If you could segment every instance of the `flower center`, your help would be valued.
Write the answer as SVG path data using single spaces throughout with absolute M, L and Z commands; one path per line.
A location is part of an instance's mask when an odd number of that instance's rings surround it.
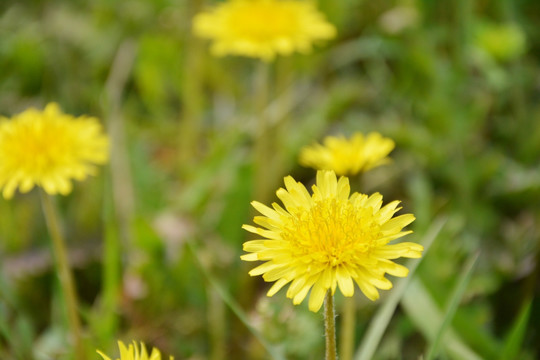
M 18 167 L 24 167 L 28 173 L 36 174 L 40 174 L 54 169 L 61 164 L 67 163 L 72 155 L 73 149 L 72 143 L 74 140 L 63 131 L 62 127 L 58 126 L 53 122 L 46 124 L 43 122 L 37 122 L 20 128 L 18 134 L 9 139 L 7 143 L 10 155 L 7 159 L 12 162 Z
M 267 3 L 262 2 L 258 3 L 249 3 L 244 5 L 229 16 L 227 27 L 235 33 L 235 37 L 245 38 L 249 38 L 260 41 L 267 41 L 272 39 L 287 38 L 298 32 L 298 20 L 294 11 L 278 3 Z
M 307 263 L 316 262 L 334 267 L 343 264 L 355 264 L 370 251 L 372 247 L 377 246 L 376 241 L 380 236 L 380 225 L 374 220 L 372 208 L 356 208 L 349 200 L 325 199 L 315 203 L 311 208 L 292 214 L 281 235 L 284 240 L 289 242 L 293 257 Z

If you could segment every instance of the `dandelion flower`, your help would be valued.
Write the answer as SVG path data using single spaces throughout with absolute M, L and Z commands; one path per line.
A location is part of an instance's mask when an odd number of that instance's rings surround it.
M 301 165 L 314 168 L 320 170 L 333 170 L 339 175 L 354 175 L 360 172 L 364 172 L 389 162 L 388 154 L 394 149 L 395 145 L 394 141 L 388 138 L 384 138 L 380 133 L 372 132 L 365 137 L 362 133 L 355 133 L 349 140 L 342 136 L 337 137 L 331 136 L 324 137 L 323 145 L 317 143 L 313 145 L 304 147 L 301 151 L 299 161 Z
M 193 20 L 193 30 L 197 36 L 214 40 L 211 49 L 215 56 L 234 55 L 240 55 L 270 61 L 277 55 L 289 55 L 296 51 L 302 53 L 310 52 L 313 42 L 320 40 L 327 40 L 336 36 L 336 28 L 326 21 L 322 15 L 311 2 L 295 0 L 230 0 L 195 16 Z
M 263 215 L 254 217 L 254 222 L 262 227 L 244 225 L 243 228 L 264 238 L 245 242 L 243 248 L 247 253 L 240 258 L 246 261 L 265 261 L 248 273 L 252 276 L 262 275 L 265 281 L 274 283 L 267 295 L 272 296 L 284 286 L 290 283 L 286 296 L 298 304 L 304 300 L 310 290 L 309 309 L 317 313 L 328 290 L 333 294 L 338 286 L 343 295 L 349 297 L 354 295 L 354 281 L 367 298 L 374 301 L 379 297 L 378 289 L 389 289 L 393 286 L 384 274 L 403 277 L 408 274 L 408 268 L 390 261 L 399 257 L 418 258 L 423 250 L 421 245 L 410 242 L 390 244 L 390 242 L 412 232 L 401 230 L 416 218 L 411 214 L 392 217 L 400 209 L 396 200 L 382 207 L 382 196 L 377 193 L 370 196 L 357 193 L 350 195 L 349 178 L 341 177 L 338 182 L 334 171 L 318 171 L 312 196 L 304 186 L 289 176 L 284 179 L 286 189 L 280 188 L 276 193 L 283 203 L 284 208 L 274 202 L 271 208 L 256 201 L 252 202 L 253 207 Z
M 60 194 L 65 195 L 71 192 L 72 188 L 71 179 L 82 180 L 88 176 L 96 173 L 96 164 L 104 164 L 108 159 L 108 139 L 102 132 L 102 127 L 96 118 L 83 116 L 76 118 L 71 115 L 62 113 L 58 105 L 54 103 L 49 103 L 42 112 L 32 108 L 13 116 L 11 120 L 0 117 L 0 189 L 6 199 L 12 198 L 17 188 L 23 193 L 30 191 L 34 186 L 40 186 L 49 194 Z
M 118 345 L 120 350 L 120 358 L 116 360 L 161 360 L 161 353 L 157 348 L 153 348 L 149 357 L 145 347 L 144 343 L 140 342 L 140 349 L 134 340 L 127 348 L 122 341 L 118 341 Z M 97 353 L 105 360 L 111 360 L 111 358 L 101 352 L 102 351 L 97 350 Z M 172 356 L 168 359 L 173 360 Z

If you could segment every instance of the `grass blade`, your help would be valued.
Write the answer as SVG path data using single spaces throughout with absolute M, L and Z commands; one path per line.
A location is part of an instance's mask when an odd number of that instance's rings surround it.
M 421 260 L 421 259 L 410 259 L 406 265 L 410 270 L 408 277 L 401 279 L 382 306 L 381 305 L 373 318 L 359 348 L 355 356 L 355 360 L 368 360 L 372 359 L 378 345 L 394 313 L 396 307 L 403 295 L 417 267 Z M 437 218 L 420 243 L 424 246 L 424 253 L 426 253 L 434 240 L 442 229 L 447 220 L 446 218 Z
M 437 332 L 443 321 L 443 316 L 436 303 L 423 284 L 418 278 L 412 279 L 408 288 L 401 300 L 401 304 L 404 310 L 415 325 L 422 333 L 426 339 L 433 341 Z M 444 343 L 444 347 L 452 359 L 467 360 L 481 360 L 483 359 L 467 346 L 457 335 L 452 329 L 448 329 Z
M 470 279 L 479 255 L 478 252 L 470 257 L 461 274 L 448 302 L 444 317 L 434 339 L 429 346 L 425 360 L 430 360 L 437 356 L 439 345 L 446 331 L 450 326 Z
M 187 245 L 200 269 L 207 280 L 224 302 L 238 318 L 258 340 L 274 360 L 285 360 L 285 358 L 281 351 L 275 346 L 267 342 L 257 329 L 252 326 L 247 316 L 240 306 L 228 292 L 223 287 L 218 280 L 202 262 L 197 255 L 197 251 L 194 245 L 188 240 Z
M 518 359 L 520 353 L 521 347 L 525 334 L 531 311 L 532 299 L 529 298 L 525 303 L 517 317 L 510 331 L 507 336 L 504 347 L 502 353 L 500 357 L 501 360 Z

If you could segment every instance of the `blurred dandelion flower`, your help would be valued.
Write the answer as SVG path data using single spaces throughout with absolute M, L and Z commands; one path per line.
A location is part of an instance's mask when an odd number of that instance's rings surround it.
M 380 133 L 372 132 L 365 137 L 362 133 L 355 133 L 349 140 L 342 136 L 338 137 L 328 136 L 323 140 L 324 146 L 317 143 L 313 145 L 304 147 L 301 151 L 299 161 L 303 166 L 310 167 L 320 170 L 333 170 L 339 175 L 354 175 L 360 172 L 364 172 L 389 162 L 388 154 L 394 149 L 395 144 L 392 139 L 383 137 Z
M 127 348 L 122 341 L 118 341 L 118 345 L 120 350 L 120 358 L 116 360 L 161 360 L 161 353 L 157 348 L 153 348 L 150 357 L 146 350 L 145 346 L 143 342 L 140 343 L 140 349 L 134 340 Z M 103 360 L 110 360 L 112 359 L 101 352 L 102 351 L 97 350 L 97 353 L 102 356 Z M 173 356 L 170 356 L 169 360 L 173 360 Z
M 231 0 L 195 16 L 193 20 L 193 30 L 197 36 L 214 40 L 211 49 L 214 55 L 223 56 L 228 54 L 259 58 L 266 61 L 270 61 L 277 55 L 289 55 L 296 51 L 306 53 L 310 51 L 313 43 L 318 40 L 327 40 L 336 36 L 336 28 L 326 21 L 324 17 L 311 2 L 295 0 Z
M 12 197 L 17 187 L 23 194 L 29 191 L 36 185 L 41 187 L 49 194 L 60 194 L 65 195 L 71 192 L 72 188 L 71 179 L 82 180 L 88 176 L 97 173 L 94 164 L 104 164 L 108 159 L 108 137 L 102 133 L 102 127 L 96 118 L 83 116 L 76 118 L 71 115 L 62 113 L 57 103 L 49 103 L 42 112 L 32 108 L 13 116 L 11 120 L 0 117 L 0 185 L 4 198 L 8 199 Z
M 249 272 L 251 276 L 263 275 L 265 281 L 275 283 L 268 292 L 268 296 L 272 296 L 289 282 L 287 297 L 292 299 L 294 304 L 300 304 L 310 291 L 309 309 L 315 312 L 319 311 L 328 290 L 334 295 L 337 286 L 345 297 L 354 295 L 354 281 L 369 299 L 375 300 L 380 296 L 377 289 L 391 289 L 392 283 L 384 277 L 386 273 L 395 276 L 404 277 L 409 273 L 407 268 L 390 260 L 401 257 L 418 258 L 423 250 L 421 245 L 410 242 L 392 244 L 388 243 L 412 232 L 401 230 L 415 219 L 411 213 L 392 218 L 398 209 L 399 200 L 382 207 L 382 196 L 377 193 L 370 196 L 354 193 L 349 198 L 350 190 L 348 178 L 342 176 L 338 181 L 333 171 L 318 171 L 312 196 L 304 186 L 289 176 L 284 179 L 286 189 L 280 188 L 276 193 L 286 208 L 274 203 L 271 208 L 255 201 L 251 205 L 265 216 L 256 216 L 253 221 L 263 228 L 244 224 L 243 229 L 266 238 L 244 242 L 243 250 L 250 253 L 241 256 L 244 261 L 266 261 Z

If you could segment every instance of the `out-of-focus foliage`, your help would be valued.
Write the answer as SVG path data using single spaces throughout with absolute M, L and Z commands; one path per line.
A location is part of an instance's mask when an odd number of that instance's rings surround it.
M 211 3 L 192 0 L 1 1 L 0 12 L 0 113 L 7 118 L 31 106 L 39 107 L 56 100 L 67 113 L 100 117 L 114 141 L 110 169 L 76 186 L 71 196 L 56 199 L 71 251 L 90 355 L 96 347 L 112 355 L 118 340 L 140 339 L 179 359 L 270 358 L 256 335 L 291 359 L 320 359 L 324 345 L 321 315 L 309 313 L 306 306 L 293 307 L 283 293 L 266 299 L 267 285 L 247 276 L 248 266 L 240 263 L 241 245 L 246 239 L 240 225 L 251 222 L 250 201 L 254 199 L 255 179 L 262 167 L 269 183 L 262 194 L 275 202 L 274 191 L 289 173 L 309 184 L 315 173 L 297 165 L 299 148 L 333 134 L 376 131 L 396 141 L 391 163 L 350 181 L 353 191 L 381 192 L 387 200 L 401 199 L 405 212 L 416 215 L 413 237 L 421 238 L 439 215 L 449 219 L 419 266 L 415 280 L 387 329 L 374 359 L 417 359 L 433 340 L 425 329 L 435 329 L 442 318 L 465 261 L 478 252 L 479 258 L 449 329 L 451 340 L 483 359 L 496 359 L 506 355 L 525 360 L 539 357 L 540 305 L 538 300 L 540 263 L 540 94 L 538 90 L 540 47 L 540 4 L 536 1 L 390 1 L 319 1 L 319 8 L 338 29 L 338 37 L 309 54 L 277 59 L 268 69 L 270 82 L 266 115 L 272 156 L 263 164 L 255 164 L 253 152 L 257 138 L 259 63 L 238 57 L 214 58 L 208 52 L 208 43 L 191 36 L 191 16 Z M 37 192 L 0 201 L 0 359 L 61 358 L 66 345 L 64 314 Z M 358 345 L 377 306 L 358 295 L 357 340 Z M 217 280 L 244 313 L 252 327 L 248 329 L 211 283 Z M 440 345 L 442 360 L 457 357 Z

